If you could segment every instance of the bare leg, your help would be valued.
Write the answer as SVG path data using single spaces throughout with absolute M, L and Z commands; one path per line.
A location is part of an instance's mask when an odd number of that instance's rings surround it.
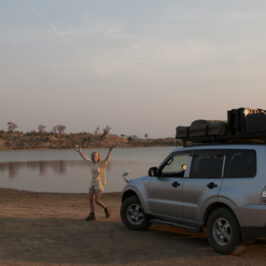
M 91 212 L 94 212 L 95 210 L 95 203 L 94 205 L 95 199 L 95 191 L 94 189 L 90 189 L 89 192 L 89 198 L 90 208 Z
M 110 216 L 110 208 L 108 207 L 100 200 L 101 196 L 101 191 L 97 190 L 95 192 L 95 200 L 96 204 L 97 204 L 103 208 L 105 213 L 105 218 L 109 218 Z
M 106 205 L 100 200 L 102 192 L 98 190 L 95 190 L 95 203 L 102 207 L 104 209 L 106 209 Z

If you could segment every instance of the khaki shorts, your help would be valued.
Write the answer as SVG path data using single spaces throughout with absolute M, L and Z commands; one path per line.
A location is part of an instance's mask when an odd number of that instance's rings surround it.
M 94 183 L 89 186 L 89 190 L 97 190 L 101 192 L 104 190 L 104 186 L 102 186 L 102 185 L 98 183 Z

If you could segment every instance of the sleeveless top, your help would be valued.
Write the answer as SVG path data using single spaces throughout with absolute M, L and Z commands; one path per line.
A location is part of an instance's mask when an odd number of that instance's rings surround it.
M 89 188 L 94 188 L 92 189 L 103 191 L 104 187 L 106 185 L 105 170 L 106 166 L 107 168 L 108 160 L 106 160 L 94 163 L 94 162 L 88 159 L 88 166 L 90 166 L 92 179 L 90 184 Z

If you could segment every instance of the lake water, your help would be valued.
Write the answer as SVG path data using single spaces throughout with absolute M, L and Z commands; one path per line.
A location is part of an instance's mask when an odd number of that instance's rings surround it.
M 44 151 L 4 151 L 0 152 L 0 187 L 5 188 L 9 188 L 39 192 L 81 193 L 87 192 L 91 178 L 90 174 L 90 170 L 85 161 L 80 157 L 78 153 L 72 150 L 48 150 Z M 121 191 L 125 184 L 121 174 L 125 171 L 130 171 L 129 179 L 147 174 L 149 167 L 158 166 L 164 159 L 175 147 L 126 148 L 116 149 L 112 152 L 106 172 L 107 183 L 104 192 L 117 192 Z M 105 158 L 107 151 L 106 149 L 96 149 L 100 154 L 101 158 Z M 89 158 L 94 149 L 84 149 L 83 151 Z

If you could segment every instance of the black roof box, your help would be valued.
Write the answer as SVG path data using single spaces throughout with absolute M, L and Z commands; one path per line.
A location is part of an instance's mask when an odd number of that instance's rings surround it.
M 190 141 L 200 143 L 205 143 L 220 142 L 224 143 L 229 142 L 265 142 L 266 138 L 266 111 L 262 109 L 238 108 L 238 109 L 227 110 L 227 121 L 213 120 L 196 120 L 192 122 L 190 126 L 178 126 L 176 129 L 176 139 L 186 141 Z

